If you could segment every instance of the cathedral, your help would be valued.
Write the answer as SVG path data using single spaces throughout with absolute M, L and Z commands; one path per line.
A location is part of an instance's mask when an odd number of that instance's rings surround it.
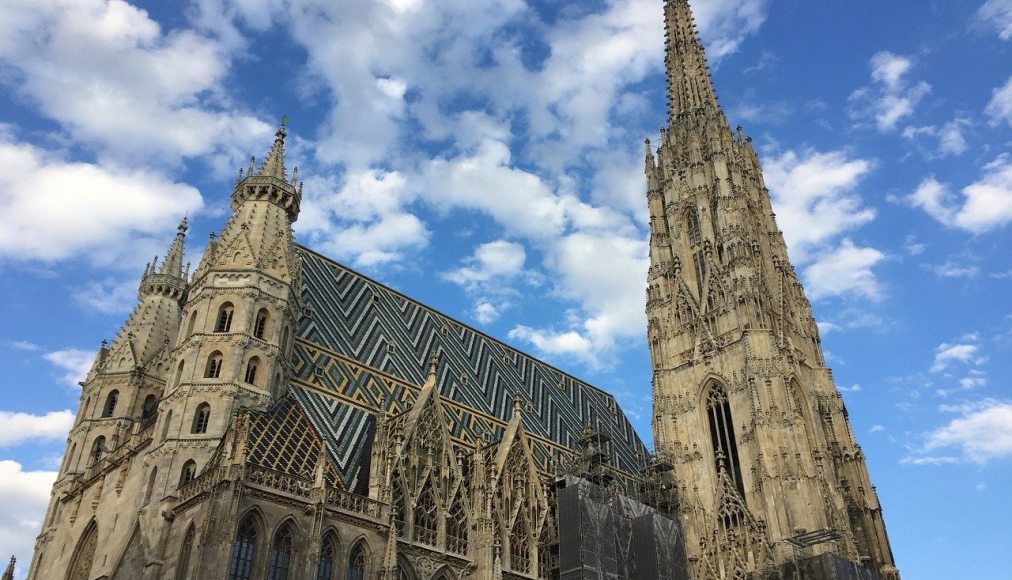
M 664 0 L 669 119 L 657 143 L 645 142 L 645 200 L 650 214 L 650 260 L 645 303 L 652 368 L 654 454 L 649 453 L 613 396 L 293 241 L 292 225 L 299 217 L 302 186 L 285 168 L 285 124 L 262 162 L 240 172 L 231 195 L 232 215 L 208 244 L 195 271 L 184 268 L 185 218 L 163 259 L 148 264 L 141 277 L 137 306 L 112 342 L 102 344 L 82 387 L 79 408 L 30 565 L 28 579 L 429 580 L 500 579 L 743 580 L 836 579 L 899 580 L 878 499 L 823 353 L 815 320 L 778 229 L 755 149 L 740 127 L 733 132 L 717 101 L 687 0 Z

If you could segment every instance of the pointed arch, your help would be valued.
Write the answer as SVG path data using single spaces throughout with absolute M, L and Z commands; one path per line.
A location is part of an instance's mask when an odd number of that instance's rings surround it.
M 402 555 L 398 555 L 397 561 L 398 575 L 397 580 L 418 580 L 418 576 L 410 562 Z
M 101 436 L 96 437 L 92 444 L 91 453 L 91 459 L 90 464 L 96 463 L 102 459 L 106 451 L 106 437 L 99 435 Z
M 512 571 L 527 574 L 530 572 L 531 564 L 531 546 L 529 530 L 522 511 L 515 520 L 509 535 L 509 547 L 510 559 L 509 566 Z
M 119 394 L 118 390 L 114 389 L 108 393 L 101 416 L 104 418 L 112 417 L 115 411 L 118 402 Z
M 197 468 L 195 460 L 190 459 L 185 462 L 182 467 L 180 473 L 179 488 L 193 480 L 196 476 Z
M 369 555 L 367 543 L 364 539 L 359 539 L 352 547 L 349 553 L 346 571 L 346 580 L 365 580 L 368 569 L 368 555 Z
M 691 207 L 685 210 L 684 218 L 686 226 L 687 239 L 690 245 L 696 245 L 700 243 L 701 239 L 701 232 L 699 218 L 695 207 Z
M 271 547 L 267 580 L 288 580 L 295 551 L 295 533 L 292 521 L 290 518 L 280 524 L 274 535 Z
M 186 330 L 186 334 L 182 337 L 184 341 L 190 336 L 192 336 L 194 330 L 197 317 L 197 313 L 195 309 L 191 315 L 187 324 Z
M 167 413 L 163 424 L 161 436 L 161 441 L 167 439 L 168 434 L 172 418 L 173 410 L 169 409 L 168 413 Z
M 157 416 L 158 397 L 154 394 L 148 394 L 142 403 L 141 416 L 142 423 L 149 425 Z
M 205 371 L 205 378 L 219 378 L 220 376 L 223 364 L 223 354 L 219 351 L 214 351 L 208 356 Z
M 206 402 L 202 402 L 197 407 L 195 411 L 191 427 L 191 434 L 203 434 L 207 432 L 211 410 L 210 405 Z
M 157 475 L 158 471 L 157 466 L 154 466 L 149 473 L 148 479 L 146 483 L 143 504 L 147 505 L 151 500 L 157 479 Z
M 252 385 L 256 385 L 256 379 L 258 374 L 258 370 L 260 366 L 260 358 L 257 356 L 253 356 L 248 360 L 244 378 L 245 382 Z
M 183 374 L 185 369 L 185 360 L 180 360 L 176 372 L 174 384 L 178 386 L 182 381 Z
M 251 510 L 240 522 L 234 540 L 230 559 L 228 580 L 250 580 L 252 573 L 252 566 L 256 552 L 257 545 L 262 529 L 257 513 Z
M 254 324 L 253 332 L 253 336 L 260 339 L 264 339 L 267 332 L 270 318 L 269 311 L 265 308 L 261 308 L 257 313 Z
M 436 546 L 438 539 L 438 522 L 440 514 L 439 505 L 433 487 L 432 478 L 427 478 L 415 502 L 413 513 L 413 540 L 432 546 Z
M 469 520 L 462 493 L 458 493 L 456 497 L 451 505 L 446 517 L 446 547 L 451 552 L 459 554 L 467 554 L 468 550 L 468 527 Z
M 706 392 L 706 401 L 705 406 L 715 467 L 718 473 L 725 473 L 743 499 L 745 494 L 739 455 L 739 449 L 737 444 L 729 396 L 726 388 L 723 383 L 714 380 L 709 383 Z
M 89 580 L 92 566 L 97 548 L 98 535 L 97 524 L 93 518 L 88 524 L 82 534 L 71 560 L 70 566 L 68 567 L 66 580 Z
M 229 332 L 231 326 L 234 313 L 234 305 L 230 302 L 225 302 L 219 306 L 214 332 L 219 333 L 224 333 Z
M 439 568 L 433 576 L 431 580 L 457 580 L 456 576 L 448 565 L 443 565 L 440 569 Z
M 185 580 L 189 577 L 188 572 L 194 542 L 195 532 L 195 525 L 191 522 L 185 533 L 176 567 L 176 580 Z
M 319 556 L 317 570 L 317 580 L 335 580 L 335 569 L 340 547 L 336 531 L 332 527 L 324 532 L 322 538 L 320 555 Z

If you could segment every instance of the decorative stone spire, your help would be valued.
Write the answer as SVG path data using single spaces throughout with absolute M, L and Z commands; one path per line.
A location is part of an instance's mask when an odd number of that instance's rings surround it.
M 246 200 L 266 200 L 284 209 L 290 222 L 295 222 L 298 216 L 302 190 L 301 183 L 296 183 L 294 174 L 291 181 L 287 181 L 284 160 L 284 141 L 287 134 L 286 130 L 287 116 L 281 122 L 275 134 L 275 139 L 271 149 L 263 163 L 254 175 L 253 168 L 255 159 L 251 158 L 249 168 L 244 177 L 240 171 L 232 197 L 232 210 L 237 210 Z
M 139 299 L 143 301 L 148 296 L 156 294 L 166 296 L 180 303 L 184 300 L 187 288 L 187 281 L 183 271 L 183 258 L 185 246 L 185 234 L 188 228 L 188 221 L 185 215 L 177 228 L 177 233 L 160 268 L 157 263 L 157 257 L 146 267 L 141 282 L 138 294 Z
M 665 0 L 665 20 L 666 52 L 665 59 L 668 82 L 668 95 L 669 121 L 673 121 L 679 116 L 697 109 L 712 107 L 717 109 L 717 102 L 706 62 L 704 50 L 699 40 L 691 9 L 688 0 Z
M 257 173 L 257 176 L 266 177 L 273 177 L 283 181 L 286 180 L 286 172 L 284 164 L 284 140 L 287 134 L 286 129 L 287 117 L 283 117 L 279 126 L 275 134 L 275 140 L 272 147 L 266 159 Z
M 183 277 L 183 262 L 185 235 L 188 228 L 188 219 L 185 215 L 177 228 L 177 233 L 175 238 L 171 245 L 159 272 L 160 274 L 171 275 L 178 277 Z
M 10 559 L 7 567 L 2 577 L 0 577 L 0 580 L 13 580 L 14 576 L 14 572 L 16 560 L 15 556 L 12 555 Z

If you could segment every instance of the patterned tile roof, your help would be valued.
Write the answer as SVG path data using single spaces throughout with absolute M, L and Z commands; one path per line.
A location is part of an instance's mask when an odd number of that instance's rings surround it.
M 300 247 L 303 287 L 301 297 L 307 310 L 300 321 L 294 355 L 295 375 L 292 392 L 326 441 L 349 490 L 360 486 L 367 467 L 374 420 L 368 411 L 384 410 L 392 414 L 408 409 L 425 381 L 430 353 L 435 350 L 440 356 L 437 384 L 451 414 L 451 435 L 465 443 L 498 438 L 513 412 L 513 396 L 518 392 L 524 405 L 524 428 L 535 440 L 535 453 L 548 469 L 560 449 L 573 449 L 586 424 L 609 436 L 616 467 L 626 471 L 637 471 L 646 450 L 613 396 L 572 376 L 313 251 Z

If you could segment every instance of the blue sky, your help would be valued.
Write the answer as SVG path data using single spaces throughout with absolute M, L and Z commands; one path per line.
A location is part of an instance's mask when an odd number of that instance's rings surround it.
M 101 339 L 111 339 L 133 306 L 143 264 L 166 249 L 183 214 L 191 216 L 188 259 L 196 264 L 209 233 L 222 226 L 236 170 L 267 151 L 280 116 L 289 115 L 289 167 L 300 166 L 306 194 L 296 232 L 301 242 L 615 393 L 644 438 L 649 439 L 649 378 L 643 309 L 647 234 L 641 142 L 665 124 L 661 0 L 564 1 L 504 0 L 214 0 L 183 2 L 72 0 L 11 0 L 0 13 L 0 350 L 4 366 L 0 390 L 0 550 L 17 551 L 25 567 L 77 402 L 79 381 Z M 1012 0 L 806 2 L 801 0 L 693 0 L 718 94 L 732 125 L 741 124 L 759 146 L 778 217 L 820 323 L 825 349 L 879 491 L 898 564 L 906 578 L 1007 578 L 1012 510 L 1005 487 L 1012 478 L 1012 304 Z

